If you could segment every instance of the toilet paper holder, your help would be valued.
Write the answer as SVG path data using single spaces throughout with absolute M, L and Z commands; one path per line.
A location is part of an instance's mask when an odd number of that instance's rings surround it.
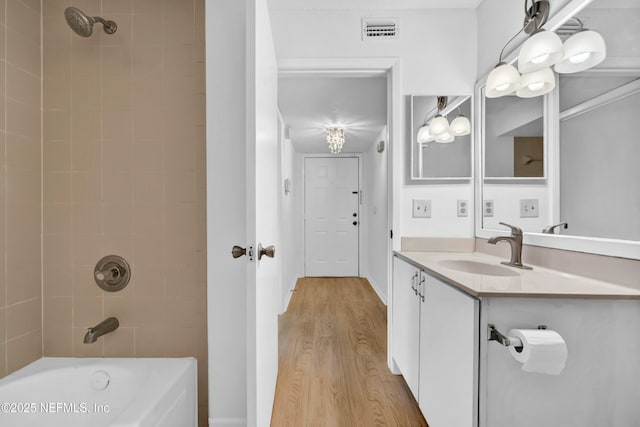
M 522 348 L 522 342 L 519 338 L 511 337 L 506 336 L 496 329 L 495 325 L 489 323 L 488 328 L 488 341 L 496 341 L 502 345 L 506 347 L 513 346 L 516 348 Z M 536 329 L 543 330 L 547 329 L 546 325 L 538 325 Z

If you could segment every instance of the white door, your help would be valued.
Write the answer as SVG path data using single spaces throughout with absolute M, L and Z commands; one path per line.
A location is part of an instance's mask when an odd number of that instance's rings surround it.
M 247 426 L 266 427 L 270 425 L 278 367 L 278 325 L 277 321 L 279 293 L 279 259 L 260 255 L 259 244 L 266 246 L 275 245 L 279 242 L 278 219 L 278 154 L 277 65 L 271 30 L 267 0 L 248 0 L 247 42 L 247 138 L 246 150 L 247 172 L 247 241 L 255 247 L 254 261 L 247 264 L 247 388 Z
M 326 157 L 324 158 L 306 158 L 304 167 L 305 189 L 305 275 L 315 277 L 346 277 L 359 276 L 359 158 Z
M 277 69 L 266 0 L 206 0 L 207 62 L 207 261 L 209 413 L 209 426 L 243 425 L 250 427 L 266 427 L 270 425 L 277 371 L 279 269 L 277 204 L 279 183 L 277 175 Z M 263 256 L 259 261 L 257 249 L 259 243 L 276 246 L 275 258 Z M 234 245 L 238 245 L 237 258 L 232 258 L 231 252 Z

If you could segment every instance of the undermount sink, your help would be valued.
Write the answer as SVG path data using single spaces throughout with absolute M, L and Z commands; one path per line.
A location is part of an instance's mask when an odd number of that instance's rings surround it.
M 461 272 L 470 273 L 481 275 L 508 277 L 514 277 L 519 276 L 519 273 L 508 268 L 497 265 L 469 260 L 443 260 L 438 262 L 438 265 L 449 269 L 456 270 Z

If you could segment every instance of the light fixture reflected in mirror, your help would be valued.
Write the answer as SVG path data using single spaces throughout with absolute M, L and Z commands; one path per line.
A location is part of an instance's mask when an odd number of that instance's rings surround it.
M 459 112 L 458 116 L 449 124 L 447 118 L 440 113 L 448 106 L 448 97 L 442 96 L 437 97 L 436 115 L 429 121 L 429 117 L 432 115 L 434 110 L 432 110 L 425 116 L 424 123 L 417 131 L 416 140 L 418 144 L 423 144 L 434 141 L 441 143 L 446 143 L 453 142 L 456 136 L 462 136 L 470 134 L 471 127 L 469 119 L 462 114 L 460 108 L 457 108 Z

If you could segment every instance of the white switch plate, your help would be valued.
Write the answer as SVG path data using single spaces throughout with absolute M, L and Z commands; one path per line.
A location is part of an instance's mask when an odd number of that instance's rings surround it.
M 539 212 L 538 199 L 520 199 L 520 218 L 535 218 L 539 217 Z
M 431 200 L 425 200 L 413 199 L 413 218 L 431 218 Z
M 457 216 L 460 217 L 467 217 L 469 208 L 468 205 L 468 201 L 466 200 L 458 200 L 457 203 Z
M 486 198 L 483 202 L 483 216 L 486 217 L 493 217 L 494 215 L 494 204 L 493 200 L 486 200 Z

